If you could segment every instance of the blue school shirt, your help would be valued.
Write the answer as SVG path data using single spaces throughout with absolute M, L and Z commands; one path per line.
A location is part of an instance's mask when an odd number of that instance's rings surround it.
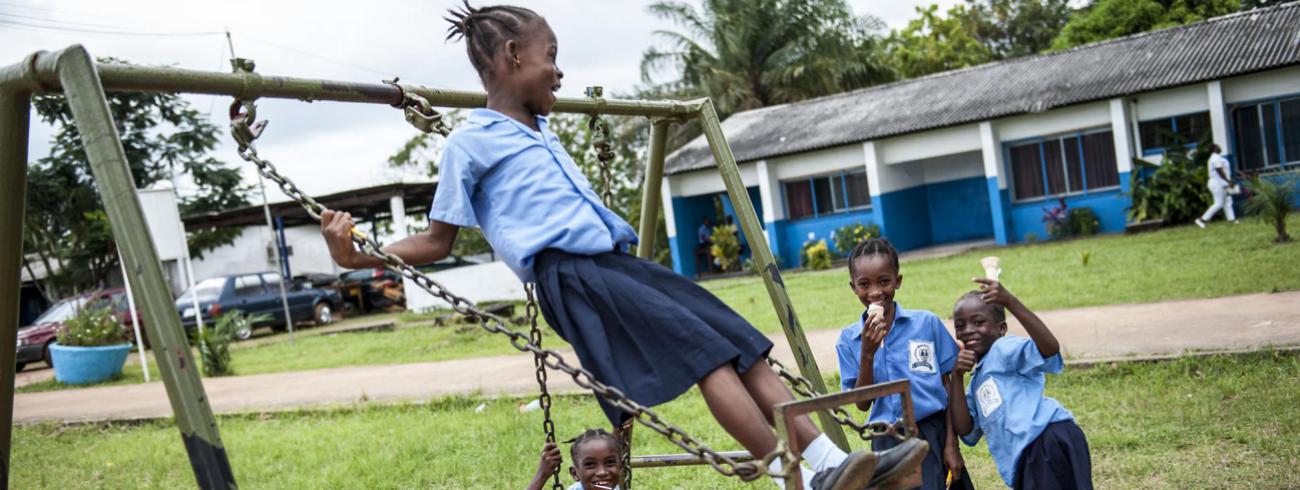
M 495 253 L 525 282 L 533 281 L 533 257 L 543 249 L 552 248 L 579 255 L 593 255 L 625 249 L 627 244 L 639 242 L 635 232 L 627 222 L 604 206 L 585 177 L 562 146 L 557 136 L 547 130 L 547 117 L 537 116 L 538 132 L 501 113 L 487 109 L 475 109 L 461 126 L 448 137 L 439 166 L 437 189 L 428 215 L 430 219 L 463 227 L 480 227 Z
M 1004 481 L 1014 487 L 1015 483 L 1017 461 L 1022 452 L 1051 423 L 1073 419 L 1072 414 L 1055 400 L 1044 396 L 1045 373 L 1058 374 L 1063 370 L 1063 362 L 1059 353 L 1045 360 L 1034 342 L 1029 337 L 1005 336 L 996 341 L 974 368 L 966 394 L 968 408 L 974 424 L 973 432 L 960 438 L 968 445 L 974 446 L 982 436 L 987 437 L 989 450 Z
M 873 378 L 876 383 L 905 379 L 910 381 L 914 417 L 917 422 L 946 408 L 948 399 L 941 376 L 951 371 L 958 349 L 956 342 L 936 315 L 928 311 L 903 309 L 894 303 L 896 314 L 893 326 L 882 341 L 873 360 Z M 851 390 L 859 377 L 862 334 L 866 317 L 865 310 L 859 320 L 843 330 L 836 346 L 840 369 L 842 390 Z M 873 401 L 869 421 L 892 423 L 902 418 L 902 405 L 900 396 L 890 396 Z

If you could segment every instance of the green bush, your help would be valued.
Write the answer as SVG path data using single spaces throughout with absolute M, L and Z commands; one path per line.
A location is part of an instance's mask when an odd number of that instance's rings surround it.
M 1203 142 L 1190 154 L 1179 141 L 1165 150 L 1162 163 L 1158 165 L 1139 159 L 1133 159 L 1134 167 L 1131 176 L 1131 191 L 1132 205 L 1129 212 L 1129 219 L 1133 222 L 1160 220 L 1167 225 L 1189 223 L 1198 218 L 1211 203 L 1211 197 L 1206 186 L 1208 175 L 1207 162 L 1210 155 L 1209 142 Z
M 80 308 L 73 317 L 67 320 L 57 333 L 57 343 L 64 346 L 76 346 L 87 347 L 117 345 L 128 342 L 122 325 L 111 312 L 108 308 Z
M 718 264 L 723 271 L 731 271 L 737 269 L 739 265 L 739 258 L 741 247 L 738 237 L 735 225 L 720 225 L 713 228 L 712 245 L 710 251 L 712 256 L 717 259 Z
M 199 352 L 205 376 L 224 376 L 234 374 L 229 347 L 235 337 L 235 333 L 245 328 L 250 328 L 253 323 L 267 319 L 268 315 L 260 315 L 248 316 L 244 312 L 236 310 L 222 314 L 210 328 L 191 331 L 192 339 Z
M 1053 238 L 1066 238 L 1091 235 L 1097 234 L 1100 229 L 1100 220 L 1094 211 L 1086 207 L 1079 207 L 1068 210 L 1062 219 L 1048 224 L 1049 231 Z
M 864 225 L 861 223 L 855 223 L 834 230 L 832 237 L 836 248 L 840 256 L 847 257 L 856 245 L 871 238 L 880 236 L 879 226 L 874 224 L 870 225 Z
M 1273 226 L 1276 232 L 1275 243 L 1282 243 L 1292 240 L 1286 229 L 1286 217 L 1291 209 L 1291 195 L 1300 180 L 1300 172 L 1293 171 L 1279 175 L 1274 175 L 1272 179 L 1266 179 L 1259 176 L 1253 176 L 1248 186 L 1252 195 L 1245 203 L 1246 212 Z
M 816 270 L 830 269 L 833 258 L 828 246 L 824 240 L 808 241 L 801 251 L 802 266 L 807 269 Z

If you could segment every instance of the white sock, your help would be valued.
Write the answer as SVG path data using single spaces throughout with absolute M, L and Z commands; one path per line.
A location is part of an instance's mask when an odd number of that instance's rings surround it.
M 806 490 L 811 490 L 812 486 L 812 481 L 815 471 L 801 464 L 801 476 L 803 481 L 803 485 Z M 778 458 L 774 460 L 769 464 L 768 468 L 770 472 L 775 472 L 779 473 L 782 469 L 782 460 Z M 781 478 L 772 477 L 772 479 L 779 489 L 785 490 L 785 480 Z
M 847 454 L 839 448 L 823 433 L 806 446 L 801 456 L 805 462 L 811 465 L 814 470 L 819 471 L 839 466 L 847 458 Z

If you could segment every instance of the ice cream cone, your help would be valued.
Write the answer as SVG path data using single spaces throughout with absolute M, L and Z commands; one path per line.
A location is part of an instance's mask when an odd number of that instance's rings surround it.
M 1000 265 L 1000 261 L 998 257 L 986 257 L 980 260 L 984 269 L 986 279 L 997 280 L 1001 272 Z

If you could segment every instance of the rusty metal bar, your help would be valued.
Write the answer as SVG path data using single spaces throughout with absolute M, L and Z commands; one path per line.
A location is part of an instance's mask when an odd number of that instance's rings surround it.
M 14 385 L 16 362 L 16 349 L 8 349 L 8 345 L 15 345 L 20 313 L 22 244 L 24 214 L 30 105 L 30 94 L 24 91 L 0 90 L 0 489 L 8 489 L 12 430 Z
M 666 141 L 670 122 L 665 119 L 659 119 L 652 122 L 650 138 L 649 158 L 642 190 L 643 193 L 639 231 L 640 243 L 637 248 L 637 257 L 648 260 L 654 252 L 660 204 L 660 198 L 663 179 Z
M 700 121 L 743 231 L 749 242 L 753 260 L 758 264 L 764 282 L 802 376 L 808 379 L 818 393 L 826 394 L 828 390 L 796 315 L 768 243 L 731 150 L 725 138 L 719 119 L 711 101 L 705 101 L 701 106 Z M 849 450 L 848 442 L 840 427 L 830 413 L 823 410 L 818 412 L 821 428 L 836 445 L 845 451 Z
M 821 413 L 832 408 L 893 395 L 901 395 L 903 408 L 903 420 L 908 428 L 909 433 L 915 434 L 917 430 L 913 414 L 909 382 L 905 380 L 896 380 L 803 400 L 798 400 L 780 404 L 775 407 L 774 419 L 776 423 L 778 435 L 789 447 L 798 447 L 797 433 L 788 429 L 794 425 L 795 418 L 815 411 Z M 793 470 L 786 477 L 785 488 L 792 490 L 803 490 L 800 465 L 794 465 Z M 919 472 L 904 482 L 920 485 Z
M 681 466 L 703 465 L 708 463 L 700 458 L 690 454 L 673 454 L 669 455 L 656 455 L 636 456 L 631 459 L 631 467 L 636 468 L 676 467 Z M 747 451 L 732 451 L 730 452 L 721 452 L 722 455 L 732 459 L 738 463 L 755 460 Z
M 82 46 L 73 46 L 55 55 L 57 71 L 83 142 L 93 175 L 111 223 L 114 240 L 120 247 L 131 282 L 141 286 L 139 295 L 147 321 L 148 334 L 198 486 L 203 489 L 232 489 L 237 487 L 216 423 L 160 265 L 125 156 L 93 58 Z

